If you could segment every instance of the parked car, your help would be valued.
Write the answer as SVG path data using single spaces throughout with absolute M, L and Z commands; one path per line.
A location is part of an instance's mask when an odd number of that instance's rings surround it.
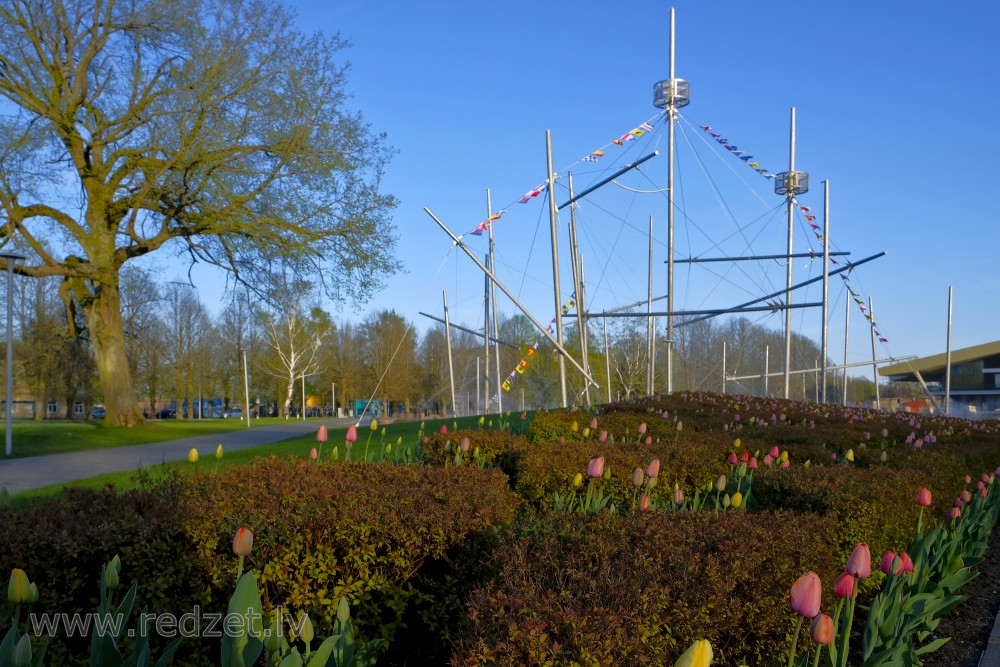
M 228 409 L 223 412 L 222 417 L 227 419 L 229 418 L 242 419 L 243 415 L 242 413 L 242 409 L 238 407 L 234 407 Z
M 91 419 L 96 420 L 103 420 L 106 415 L 106 410 L 103 406 L 99 406 L 93 408 L 91 412 Z
M 156 413 L 156 418 L 161 419 L 176 418 L 176 409 L 171 407 L 167 407 L 160 410 Z

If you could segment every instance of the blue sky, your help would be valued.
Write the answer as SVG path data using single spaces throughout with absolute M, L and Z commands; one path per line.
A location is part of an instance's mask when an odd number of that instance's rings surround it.
M 885 250 L 889 255 L 856 270 L 850 283 L 866 302 L 871 296 L 879 330 L 890 342 L 880 346 L 880 356 L 927 355 L 944 350 L 948 285 L 955 289 L 953 348 L 996 340 L 1000 329 L 998 253 L 1000 234 L 993 203 L 997 170 L 991 133 L 1000 99 L 995 73 L 1000 62 L 1000 4 L 964 3 L 961 11 L 928 2 L 836 3 L 680 2 L 510 1 L 499 3 L 342 0 L 295 2 L 302 27 L 348 37 L 352 102 L 397 150 L 385 186 L 402 201 L 394 217 L 404 271 L 364 308 L 394 308 L 423 328 L 430 324 L 417 311 L 441 313 L 441 290 L 447 290 L 453 319 L 474 327 L 482 323 L 482 275 L 422 210 L 426 205 L 457 233 L 465 233 L 486 217 L 486 189 L 490 188 L 494 207 L 510 209 L 495 225 L 500 277 L 543 322 L 554 315 L 547 204 L 542 196 L 524 205 L 511 203 L 545 178 L 545 130 L 551 130 L 560 201 L 565 201 L 565 170 L 572 169 L 577 190 L 603 175 L 603 171 L 657 148 L 663 153 L 619 181 L 633 190 L 657 190 L 666 186 L 666 132 L 662 127 L 624 147 L 610 146 L 596 165 L 577 160 L 654 116 L 652 85 L 668 76 L 668 11 L 677 9 L 676 76 L 691 82 L 692 100 L 678 125 L 677 256 L 785 252 L 786 224 L 782 201 L 769 182 L 720 147 L 698 126 L 707 124 L 773 172 L 788 169 L 790 108 L 797 108 L 796 168 L 810 173 L 811 190 L 798 203 L 821 212 L 824 180 L 831 181 L 831 242 L 857 259 Z M 579 223 L 592 309 L 607 308 L 645 298 L 648 218 L 654 216 L 655 295 L 666 293 L 666 199 L 662 193 L 636 193 L 611 185 L 580 204 Z M 784 287 L 784 268 L 775 262 L 728 270 L 678 267 L 675 308 L 721 308 Z M 836 277 L 831 282 L 830 356 L 843 357 L 845 293 Z M 869 332 L 856 307 L 851 314 L 852 361 L 870 358 Z M 820 310 L 808 308 L 793 315 L 794 330 L 819 340 Z M 795 226 L 795 251 L 822 248 L 799 213 Z M 794 263 L 795 282 L 819 275 L 820 261 Z M 560 254 L 566 259 L 568 209 L 559 216 Z M 778 330 L 784 315 L 750 315 L 755 321 Z M 818 301 L 821 295 L 818 287 L 794 295 L 793 301 Z M 572 292 L 568 261 L 561 272 L 564 300 Z M 485 240 L 466 237 L 477 254 L 485 252 Z

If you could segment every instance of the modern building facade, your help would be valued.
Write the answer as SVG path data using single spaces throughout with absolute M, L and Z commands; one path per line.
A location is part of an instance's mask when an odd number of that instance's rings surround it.
M 1000 341 L 979 345 L 951 351 L 950 412 L 951 416 L 961 416 L 993 414 L 1000 410 Z M 942 410 L 944 410 L 947 363 L 947 354 L 940 354 L 886 366 L 879 368 L 879 375 L 892 381 L 924 383 Z

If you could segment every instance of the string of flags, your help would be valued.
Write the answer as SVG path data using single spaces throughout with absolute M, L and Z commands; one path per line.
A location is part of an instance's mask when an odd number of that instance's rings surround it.
M 766 168 L 762 167 L 760 161 L 746 151 L 741 149 L 737 146 L 730 143 L 728 139 L 714 130 L 712 126 L 706 125 L 698 125 L 703 130 L 727 150 L 757 172 L 768 179 L 774 179 L 775 175 Z
M 853 269 L 849 269 L 846 273 L 842 273 L 838 274 L 843 281 L 846 288 L 863 315 L 869 323 L 879 341 L 883 343 L 889 343 L 888 339 L 882 335 L 873 317 L 857 292 L 853 290 L 849 280 L 849 275 Z M 796 206 L 803 214 L 806 221 L 809 225 L 814 234 L 821 242 L 825 240 L 824 236 L 821 232 L 821 227 L 815 222 L 816 216 L 812 215 L 811 210 L 808 206 L 800 205 L 796 201 Z M 834 258 L 830 256 L 829 260 L 831 263 L 839 266 L 840 263 Z
M 508 393 L 511 389 L 513 384 L 519 376 L 523 375 L 529 365 L 528 360 L 535 355 L 540 346 L 541 340 L 538 340 L 527 350 L 526 357 L 522 358 L 501 385 L 501 390 Z M 568 314 L 570 309 L 576 307 L 575 296 L 575 291 L 564 304 L 561 308 L 562 314 Z M 553 334 L 557 318 L 553 317 L 546 329 L 548 333 Z M 499 392 L 492 397 L 495 402 L 499 400 Z
M 635 140 L 655 130 L 654 124 L 663 111 L 656 116 L 641 123 L 612 141 L 580 158 L 565 168 L 569 169 L 582 162 L 596 163 L 606 155 L 606 150 L 612 146 L 624 146 L 627 142 Z M 476 236 L 481 236 L 496 221 L 508 212 L 507 208 L 503 208 L 479 223 L 469 233 Z M 548 183 L 542 183 L 532 188 L 513 203 L 525 204 L 540 196 L 546 189 Z

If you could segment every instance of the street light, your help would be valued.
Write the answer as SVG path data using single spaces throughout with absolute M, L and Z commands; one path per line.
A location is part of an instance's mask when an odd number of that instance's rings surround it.
M 245 392 L 245 412 L 247 423 L 247 429 L 251 428 L 251 423 L 249 405 L 249 382 L 248 377 L 247 354 L 246 348 L 241 348 L 243 360 L 243 365 Z
M 13 345 L 12 322 L 13 300 L 13 273 L 14 263 L 19 260 L 25 260 L 24 256 L 10 252 L 0 253 L 0 257 L 5 260 L 7 271 L 7 310 L 6 333 L 6 382 L 5 405 L 5 448 L 6 456 L 12 456 L 12 405 L 13 383 Z

